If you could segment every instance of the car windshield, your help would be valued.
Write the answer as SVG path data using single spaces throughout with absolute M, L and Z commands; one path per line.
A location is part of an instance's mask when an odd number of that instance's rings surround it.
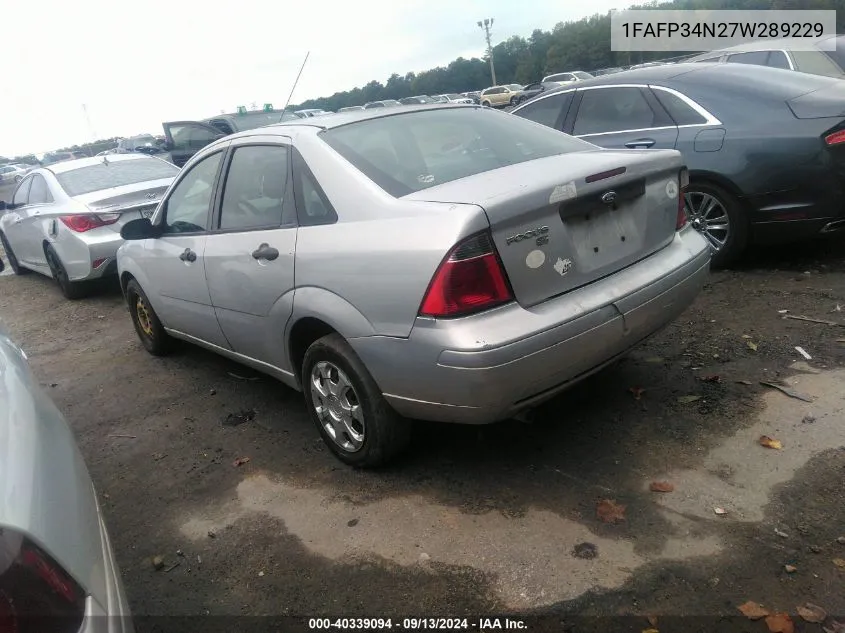
M 593 75 L 590 74 L 586 72 L 580 71 L 576 71 L 572 73 L 572 74 L 579 79 L 580 79 L 584 80 L 593 78 Z
M 455 93 L 444 95 L 448 98 L 453 100 L 455 99 L 459 99 L 463 98 L 461 95 Z
M 402 105 L 399 101 L 395 100 L 385 100 L 381 102 L 384 106 L 397 106 Z
M 137 146 L 143 146 L 147 144 L 154 145 L 156 144 L 156 139 L 150 135 L 145 136 L 140 136 L 130 139 L 130 144 Z
M 323 140 L 374 182 L 396 198 L 434 186 L 514 164 L 566 153 L 596 149 L 594 145 L 512 115 L 468 108 L 405 113 L 352 123 L 324 131 L 320 135 Z
M 130 160 L 103 162 L 78 168 L 57 174 L 56 177 L 64 191 L 70 196 L 76 196 L 111 188 L 143 182 L 175 177 L 180 170 L 173 164 L 153 158 L 141 158 L 136 160 Z
M 510 90 L 514 91 L 518 91 L 523 89 L 523 86 L 518 84 L 510 84 L 507 86 Z

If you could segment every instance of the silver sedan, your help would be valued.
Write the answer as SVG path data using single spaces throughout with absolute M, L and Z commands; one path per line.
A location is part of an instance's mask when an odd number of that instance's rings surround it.
M 71 430 L 53 403 L 41 390 L 29 369 L 25 354 L 0 330 L 0 516 L 0 631 L 109 631 L 113 633 L 132 633 L 133 628 L 120 574 L 92 482 Z
M 65 296 L 70 299 L 78 298 L 84 290 L 84 282 L 116 273 L 115 254 L 122 241 L 119 230 L 128 221 L 150 215 L 179 169 L 172 164 L 156 158 L 134 155 L 114 155 L 68 161 L 34 170 L 25 177 L 14 192 L 11 203 L 0 202 L 0 236 L 10 264 L 17 275 L 31 270 L 54 278 Z
M 151 220 L 141 219 L 123 226 L 124 244 L 117 253 L 120 280 L 139 339 L 151 354 L 165 354 L 174 338 L 190 341 L 264 372 L 305 393 L 306 406 L 326 443 L 342 461 L 359 466 L 376 466 L 399 452 L 409 440 L 409 418 L 479 424 L 505 419 L 552 396 L 608 364 L 672 321 L 693 302 L 709 272 L 710 253 L 706 241 L 686 224 L 682 197 L 688 178 L 680 153 L 673 150 L 606 150 L 523 119 L 479 106 L 440 105 L 370 110 L 282 124 L 229 136 L 204 148 L 184 167 Z

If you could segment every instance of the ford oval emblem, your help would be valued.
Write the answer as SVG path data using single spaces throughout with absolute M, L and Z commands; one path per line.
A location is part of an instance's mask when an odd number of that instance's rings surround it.
M 608 191 L 601 196 L 601 201 L 607 205 L 611 205 L 615 203 L 617 196 L 616 191 Z

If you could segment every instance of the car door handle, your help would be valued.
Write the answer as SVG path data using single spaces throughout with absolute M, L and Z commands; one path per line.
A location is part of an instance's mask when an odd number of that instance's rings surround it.
M 193 252 L 190 248 L 186 248 L 179 256 L 180 260 L 188 262 L 192 262 L 196 261 L 197 257 L 195 252 Z
M 653 139 L 647 138 L 639 139 L 625 143 L 625 148 L 648 148 L 653 146 L 657 142 Z
M 258 249 L 252 252 L 252 257 L 257 260 L 263 259 L 271 261 L 277 259 L 279 256 L 279 251 L 266 243 L 262 243 L 258 248 Z

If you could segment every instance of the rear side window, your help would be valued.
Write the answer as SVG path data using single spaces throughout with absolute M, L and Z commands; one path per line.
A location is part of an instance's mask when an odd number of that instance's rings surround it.
M 727 63 L 739 63 L 766 66 L 769 55 L 769 51 L 749 51 L 730 55 L 727 59 Z
M 838 51 L 790 51 L 798 71 L 818 75 L 839 78 L 843 78 L 845 66 L 840 66 L 839 64 L 845 64 L 845 41 L 840 45 L 843 47 L 842 52 Z M 840 57 L 841 55 L 842 59 L 836 59 Z
M 513 114 L 555 129 L 560 129 L 560 125 L 568 110 L 574 94 L 573 92 L 568 92 L 546 97 L 530 102 Z
M 53 198 L 49 190 L 49 188 L 44 178 L 39 175 L 34 175 L 32 179 L 32 183 L 29 195 L 29 204 L 47 204 L 53 202 Z
M 776 50 L 778 51 L 771 51 L 767 61 L 767 66 L 777 68 L 786 69 L 790 69 L 789 59 L 784 51 Z
M 17 206 L 27 204 L 29 191 L 32 183 L 33 177 L 30 177 L 23 180 L 15 192 L 13 198 L 13 204 Z
M 96 191 L 143 182 L 169 178 L 174 178 L 179 172 L 179 168 L 168 162 L 152 158 L 139 158 L 141 159 L 117 161 L 119 160 L 106 161 L 60 173 L 55 176 L 64 191 L 70 196 L 76 196 Z
M 608 133 L 619 131 L 650 128 L 654 126 L 655 114 L 641 90 L 635 87 L 613 87 L 608 88 L 584 90 L 582 99 L 575 122 L 573 133 L 578 135 Z
M 593 145 L 561 133 L 554 133 L 511 115 L 484 109 L 470 108 L 407 113 L 352 123 L 321 132 L 320 137 L 364 174 L 392 195 L 399 197 L 434 186 L 502 167 L 550 156 L 596 149 Z
M 220 228 L 224 230 L 238 230 L 254 228 L 277 227 L 283 224 L 283 208 L 289 168 L 288 146 L 277 145 L 237 147 L 234 151 L 224 186 L 220 223 Z
M 705 117 L 700 114 L 690 106 L 682 99 L 673 93 L 658 89 L 651 90 L 658 100 L 668 112 L 677 125 L 692 125 L 706 123 Z

